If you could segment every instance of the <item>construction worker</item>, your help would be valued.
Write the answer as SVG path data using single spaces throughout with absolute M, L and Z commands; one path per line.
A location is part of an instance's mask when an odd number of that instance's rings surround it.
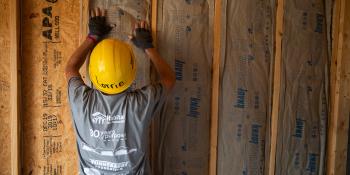
M 93 175 L 127 174 L 138 175 L 142 175 L 151 174 L 147 153 L 148 141 L 148 129 L 152 117 L 164 101 L 166 96 L 172 89 L 175 83 L 175 77 L 174 73 L 170 67 L 161 57 L 153 46 L 151 32 L 147 29 L 147 25 L 144 21 L 137 23 L 130 39 L 134 45 L 144 50 L 149 57 L 155 68 L 159 76 L 159 82 L 148 85 L 140 89 L 134 90 L 130 90 L 130 86 L 135 78 L 136 70 L 136 65 L 134 55 L 130 46 L 122 41 L 111 39 L 100 40 L 112 29 L 106 23 L 105 15 L 107 11 L 97 8 L 92 10 L 89 22 L 89 34 L 85 41 L 76 49 L 66 65 L 65 74 L 68 81 L 68 94 L 76 136 L 80 168 L 79 170 L 80 174 Z M 84 84 L 79 71 L 84 62 L 86 57 L 91 50 L 89 69 L 90 78 L 95 88 L 91 88 Z

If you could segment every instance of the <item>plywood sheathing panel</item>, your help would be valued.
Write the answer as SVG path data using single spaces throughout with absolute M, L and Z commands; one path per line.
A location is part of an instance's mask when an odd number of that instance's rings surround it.
M 22 43 L 23 77 L 22 76 L 23 97 L 23 174 L 55 174 L 59 175 L 78 174 L 77 169 L 78 163 L 77 158 L 75 138 L 71 120 L 71 115 L 67 99 L 67 82 L 64 77 L 64 67 L 73 50 L 78 47 L 79 37 L 79 20 L 80 2 L 75 0 L 66 0 L 62 1 L 50 0 L 27 0 L 22 2 Z
M 271 66 L 273 62 L 274 34 L 274 27 L 273 20 L 275 7 L 273 1 L 256 1 L 252 0 L 244 1 L 238 1 L 227 0 L 225 6 L 226 10 L 222 10 L 223 15 L 222 19 L 225 24 L 225 32 L 221 32 L 225 39 L 221 43 L 226 52 L 222 53 L 220 69 L 220 89 L 219 112 L 218 160 L 217 165 L 219 175 L 232 174 L 233 171 L 239 174 L 264 174 L 266 153 L 265 152 L 266 133 L 270 115 L 271 75 L 272 77 Z
M 11 115 L 10 92 L 11 85 L 10 74 L 11 70 L 10 69 L 10 24 L 10 1 L 6 0 L 0 0 L 0 22 L 1 20 L 0 29 L 0 80 L 0 125 L 0 160 L 3 160 L 0 169 L 1 174 L 11 174 L 11 143 L 11 120 L 10 115 Z
M 157 42 L 158 48 L 160 53 L 176 72 L 176 84 L 171 96 L 168 97 L 168 101 L 161 114 L 159 128 L 159 149 L 158 160 L 155 171 L 159 174 L 199 174 L 204 175 L 208 174 L 209 166 L 209 136 L 210 128 L 209 117 L 210 119 L 211 89 L 212 49 L 212 35 L 213 1 L 203 0 L 188 1 L 158 0 Z
M 114 27 L 112 30 L 105 38 L 116 38 L 128 42 L 133 48 L 134 53 L 136 58 L 137 69 L 137 73 L 136 78 L 132 85 L 132 88 L 138 88 L 142 87 L 150 82 L 150 61 L 143 50 L 136 47 L 129 41 L 128 35 L 131 35 L 134 27 L 134 23 L 144 20 L 149 24 L 150 11 L 150 0 L 136 0 L 132 1 L 128 0 L 114 0 L 110 1 L 106 0 L 89 0 L 89 8 L 93 9 L 97 7 L 107 9 L 107 23 Z M 88 16 L 84 16 L 84 18 L 88 18 Z
M 285 1 L 284 6 L 283 33 L 282 48 L 281 71 L 281 88 L 279 110 L 277 138 L 276 161 L 276 174 L 324 174 L 325 170 L 324 168 L 326 140 L 326 128 L 327 120 L 328 106 L 326 87 L 326 74 L 328 67 L 328 58 L 326 14 L 323 0 L 317 0 L 313 1 Z

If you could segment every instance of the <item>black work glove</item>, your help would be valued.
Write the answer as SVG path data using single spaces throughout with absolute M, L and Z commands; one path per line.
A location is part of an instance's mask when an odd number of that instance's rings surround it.
M 102 37 L 107 34 L 111 31 L 112 27 L 106 24 L 106 17 L 104 16 L 93 16 L 95 17 L 91 17 L 89 21 L 89 35 L 93 35 L 97 36 L 97 40 L 98 40 Z
M 152 43 L 153 41 L 151 33 L 148 29 L 144 28 L 136 28 L 135 31 L 135 36 L 133 36 L 131 40 L 134 44 L 136 46 L 144 50 L 150 48 L 154 48 L 153 44 Z

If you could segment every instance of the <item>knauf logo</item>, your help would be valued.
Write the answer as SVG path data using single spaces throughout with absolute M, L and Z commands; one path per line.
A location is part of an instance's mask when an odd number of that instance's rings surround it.
M 193 70 L 192 75 L 192 81 L 198 81 L 198 76 L 199 72 L 198 65 L 196 64 L 193 65 L 193 69 L 192 72 Z
M 236 105 L 235 103 L 234 107 L 239 108 L 245 108 L 246 94 L 247 90 L 242 88 L 238 88 L 237 90 Z
M 254 101 L 254 107 L 255 109 L 259 109 L 260 105 L 260 98 L 258 94 L 256 96 L 255 94 Z
M 175 114 L 179 114 L 180 108 L 180 97 L 179 96 L 175 96 L 174 99 L 175 99 L 174 106 L 174 110 Z
M 251 130 L 251 140 L 248 142 L 255 144 L 259 144 L 259 134 L 261 126 L 262 125 L 254 124 L 253 123 Z
M 300 154 L 298 151 L 296 154 L 295 152 L 294 161 L 294 165 L 297 169 L 300 165 Z
M 242 124 L 238 124 L 237 127 L 237 131 L 236 138 L 237 136 L 237 141 L 240 141 L 241 140 L 242 132 L 243 128 L 242 130 L 243 127 Z
M 176 80 L 183 80 L 183 71 L 185 62 L 183 61 L 182 61 L 175 59 L 175 70 Z
M 308 162 L 306 171 L 310 172 L 311 173 L 316 173 L 317 167 L 317 157 L 318 155 L 313 153 L 309 153 L 311 154 L 308 154 Z
M 302 138 L 303 136 L 304 128 L 305 124 L 305 120 L 304 120 L 297 118 L 296 121 L 295 132 L 293 136 L 298 138 Z
M 200 98 L 195 98 L 191 97 L 190 100 L 190 108 L 189 108 L 190 110 L 188 114 L 186 115 L 188 116 L 197 118 L 200 114 L 199 112 L 199 108 Z
M 245 56 L 241 56 L 240 59 L 242 61 L 246 62 L 255 60 L 255 57 L 252 55 L 243 55 Z
M 324 19 L 324 16 L 320 14 L 316 14 L 316 23 L 315 32 L 319 33 L 323 33 L 323 25 L 324 21 L 323 23 Z
M 109 115 L 105 115 L 99 112 L 96 112 L 92 114 L 92 122 L 96 124 L 102 124 L 119 123 L 125 123 L 125 116 L 123 115 L 117 115 L 113 116 Z

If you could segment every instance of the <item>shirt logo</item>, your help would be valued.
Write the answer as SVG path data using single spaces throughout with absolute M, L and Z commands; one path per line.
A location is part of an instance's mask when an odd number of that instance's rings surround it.
M 113 116 L 109 115 L 105 115 L 99 112 L 96 112 L 92 114 L 92 122 L 96 124 L 107 124 L 116 123 L 120 124 L 125 123 L 125 116 L 123 115 L 115 115 Z
M 126 134 L 124 133 L 119 133 L 119 132 L 115 130 L 107 131 L 102 131 L 98 130 L 90 129 L 90 137 L 96 138 L 99 139 L 106 141 L 111 141 L 126 140 L 126 137 L 125 139 Z
M 87 144 L 82 144 L 81 149 L 82 147 L 82 151 L 83 150 L 97 154 L 101 156 L 106 156 L 110 157 L 121 156 L 129 155 L 137 152 L 137 149 L 135 148 L 129 149 L 126 147 L 120 146 L 122 147 L 117 148 L 117 150 L 103 150 L 95 149 L 86 145 Z
M 117 171 L 121 171 L 129 167 L 130 167 L 130 162 L 128 161 L 118 162 L 118 163 L 106 161 L 100 160 L 90 159 L 90 163 L 94 165 L 95 167 L 100 169 L 102 170 Z

